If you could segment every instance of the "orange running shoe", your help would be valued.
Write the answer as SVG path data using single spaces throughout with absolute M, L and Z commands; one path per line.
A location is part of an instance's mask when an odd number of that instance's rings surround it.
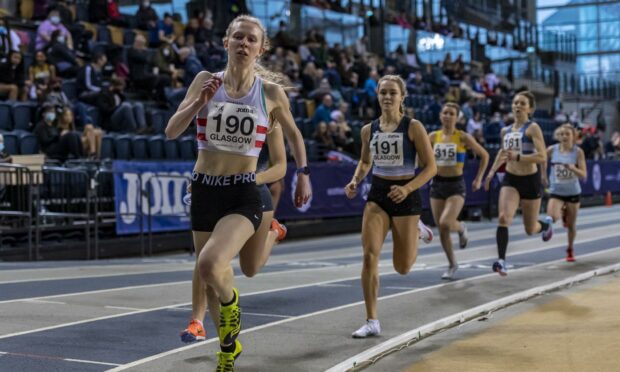
M 198 341 L 203 341 L 206 337 L 206 333 L 204 329 L 202 324 L 198 321 L 193 318 L 189 323 L 187 327 L 180 335 L 182 342 L 187 343 L 192 343 Z
M 272 219 L 271 226 L 271 230 L 276 232 L 277 234 L 277 239 L 275 239 L 279 242 L 283 240 L 286 236 L 287 232 L 287 228 L 282 224 L 279 223 L 276 219 Z

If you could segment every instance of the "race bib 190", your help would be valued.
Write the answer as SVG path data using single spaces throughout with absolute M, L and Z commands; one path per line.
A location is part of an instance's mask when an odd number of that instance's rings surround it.
M 516 151 L 521 154 L 522 152 L 522 148 L 523 134 L 520 132 L 509 132 L 504 136 L 503 145 L 504 150 L 512 151 Z
M 228 152 L 242 154 L 246 153 L 255 146 L 257 121 L 258 117 L 257 109 L 253 106 L 238 104 L 227 102 L 215 102 L 209 112 L 205 134 L 207 142 L 218 150 Z
M 434 146 L 434 152 L 437 166 L 455 166 L 457 163 L 457 147 L 455 143 L 436 143 Z
M 370 144 L 370 148 L 374 164 L 381 167 L 391 167 L 402 166 L 404 162 L 403 149 L 403 133 L 384 133 L 378 132 L 374 134 Z

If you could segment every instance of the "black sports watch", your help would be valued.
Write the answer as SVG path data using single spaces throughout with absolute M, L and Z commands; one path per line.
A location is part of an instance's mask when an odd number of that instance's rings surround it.
M 300 174 L 310 175 L 310 168 L 307 166 L 303 166 L 305 167 L 297 168 L 295 173 Z

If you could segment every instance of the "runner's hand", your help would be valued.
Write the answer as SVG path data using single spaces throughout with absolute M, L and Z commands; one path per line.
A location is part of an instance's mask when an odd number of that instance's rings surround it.
M 396 185 L 393 185 L 390 187 L 391 191 L 387 194 L 390 199 L 397 204 L 403 202 L 409 194 L 409 193 L 405 187 Z
M 345 186 L 344 190 L 347 197 L 347 198 L 352 199 L 357 195 L 357 184 L 355 181 L 351 181 L 350 183 Z

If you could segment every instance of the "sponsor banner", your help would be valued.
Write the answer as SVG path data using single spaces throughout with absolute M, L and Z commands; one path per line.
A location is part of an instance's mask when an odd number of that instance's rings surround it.
M 116 233 L 120 235 L 140 232 L 140 222 L 142 221 L 144 231 L 148 231 L 148 215 L 151 214 L 151 228 L 153 232 L 189 230 L 190 226 L 189 207 L 183 203 L 182 198 L 186 191 L 193 167 L 193 162 L 157 162 L 113 161 L 115 199 L 116 221 Z
M 620 161 L 616 160 L 601 160 L 599 161 L 587 160 L 588 176 L 585 180 L 581 180 L 582 194 L 584 196 L 597 195 L 606 194 L 609 190 L 613 193 L 620 193 Z

